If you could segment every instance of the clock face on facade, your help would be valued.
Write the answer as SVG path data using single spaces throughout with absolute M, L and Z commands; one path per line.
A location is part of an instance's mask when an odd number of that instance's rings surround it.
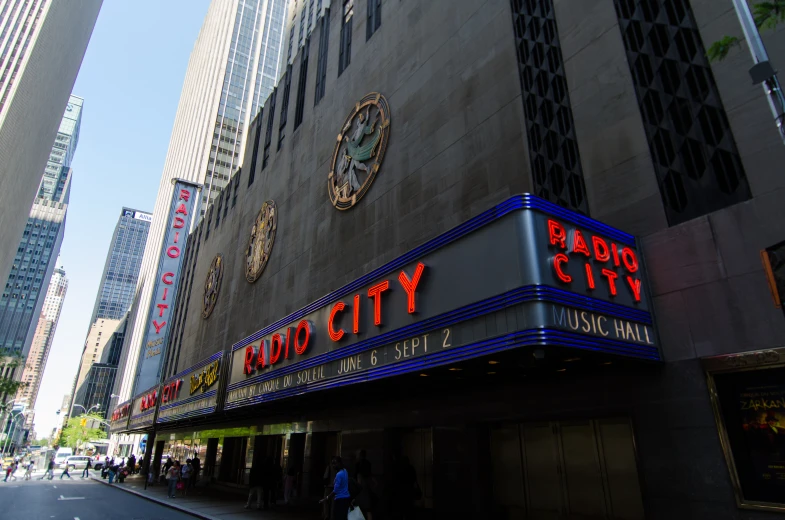
M 206 278 L 203 297 L 203 308 L 202 317 L 205 319 L 209 317 L 214 309 L 221 286 L 223 274 L 224 266 L 221 254 L 217 254 L 211 265 Z
M 369 93 L 357 103 L 344 122 L 338 135 L 328 177 L 328 194 L 331 202 L 338 210 L 345 210 L 354 206 L 370 188 L 378 173 L 386 150 L 390 131 L 390 110 L 385 97 L 378 93 Z
M 258 214 L 252 227 L 246 252 L 246 278 L 250 284 L 254 282 L 262 275 L 270 256 L 274 242 L 277 228 L 277 209 L 276 204 L 272 199 L 264 202 Z

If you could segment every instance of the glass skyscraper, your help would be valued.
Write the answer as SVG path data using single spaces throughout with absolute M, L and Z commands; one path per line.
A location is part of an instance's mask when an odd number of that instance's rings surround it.
M 94 323 L 97 318 L 120 319 L 129 311 L 133 299 L 138 279 L 143 255 L 152 218 L 151 214 L 129 208 L 123 207 L 110 244 L 90 323 Z
M 38 194 L 33 203 L 26 226 L 16 252 L 0 301 L 0 354 L 27 355 L 43 308 L 45 293 L 53 273 L 64 234 L 66 214 L 69 200 L 72 172 L 70 166 L 78 141 L 83 99 L 75 96 L 71 96 L 48 161 L 40 182 Z

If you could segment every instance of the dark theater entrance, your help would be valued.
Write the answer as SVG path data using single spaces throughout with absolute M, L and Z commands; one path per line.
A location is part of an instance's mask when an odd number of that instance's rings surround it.
M 632 429 L 626 417 L 609 419 L 522 423 L 496 426 L 490 430 L 491 479 L 493 490 L 494 518 L 551 520 L 572 519 L 643 519 L 644 515 L 638 478 Z

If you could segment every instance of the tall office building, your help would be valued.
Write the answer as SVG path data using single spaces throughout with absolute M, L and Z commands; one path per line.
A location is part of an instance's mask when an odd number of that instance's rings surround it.
M 118 363 L 121 355 L 128 322 L 128 314 L 125 315 L 109 338 L 103 351 L 99 362 L 91 364 L 82 383 L 74 395 L 74 403 L 83 405 L 86 409 L 98 404 L 97 413 L 106 418 L 112 392 L 116 376 Z
M 44 170 L 43 176 L 39 178 L 39 191 L 33 202 L 32 210 L 27 210 L 29 217 L 11 264 L 11 269 L 0 300 L 0 352 L 26 355 L 32 342 L 38 320 L 44 304 L 43 289 L 48 286 L 54 270 L 64 233 L 64 227 L 69 198 L 72 173 L 70 165 L 78 141 L 83 99 L 75 96 L 71 96 Z
M 131 208 L 123 207 L 112 237 L 90 322 L 90 326 L 85 343 L 73 389 L 74 403 L 83 404 L 79 399 L 86 392 L 85 383 L 92 366 L 101 360 L 105 350 L 117 337 L 115 331 L 122 325 L 124 338 L 125 318 L 132 304 L 151 221 L 153 215 Z M 118 349 L 113 364 L 117 364 L 120 354 Z
M 137 283 L 143 255 L 152 218 L 151 214 L 130 208 L 123 207 L 112 238 L 90 323 L 94 323 L 97 318 L 121 319 L 128 311 L 132 302 Z
M 31 204 L 40 187 L 41 175 L 51 154 L 51 143 L 55 141 L 59 122 L 66 106 L 103 0 L 4 0 L 0 5 L 0 162 L 3 166 L 0 170 L 0 206 L 3 210 L 0 214 L 0 281 L 8 277 Z M 59 177 L 59 171 L 52 171 L 52 177 Z
M 16 396 L 16 402 L 24 404 L 29 409 L 34 408 L 40 386 L 41 380 L 44 372 L 62 307 L 68 286 L 68 280 L 62 267 L 57 267 L 52 275 L 43 305 L 43 309 L 39 317 L 32 343 L 21 379 L 27 385 L 19 389 Z M 33 417 L 31 413 L 25 424 L 25 429 L 29 430 L 32 426 Z
M 202 212 L 227 183 L 242 161 L 250 122 L 271 92 L 280 73 L 283 26 L 286 20 L 287 0 L 212 0 L 190 58 L 176 115 L 156 202 L 153 220 L 140 274 L 140 313 L 148 313 L 152 293 L 152 278 L 158 265 L 167 214 L 173 187 L 171 180 L 177 177 L 205 185 L 201 193 Z M 146 323 L 145 316 L 132 317 L 133 327 L 123 358 L 128 360 L 121 370 L 123 374 L 118 392 L 125 397 L 131 394 L 142 337 Z

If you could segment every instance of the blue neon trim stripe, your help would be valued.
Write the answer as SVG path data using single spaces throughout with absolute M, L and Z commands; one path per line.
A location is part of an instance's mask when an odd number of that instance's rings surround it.
M 283 367 L 228 385 L 227 392 L 242 387 L 314 367 L 368 350 L 379 347 L 433 330 L 459 323 L 529 301 L 546 301 L 602 313 L 628 320 L 651 325 L 652 319 L 648 312 L 633 309 L 546 286 L 532 285 L 512 290 L 502 294 L 392 331 Z
M 179 378 L 192 371 L 198 370 L 200 368 L 209 364 L 218 359 L 222 358 L 223 354 L 223 350 L 214 354 L 208 358 L 199 362 L 191 367 L 187 368 L 175 375 L 167 379 L 164 384 L 168 384 L 170 382 Z
M 396 363 L 354 374 L 348 374 L 326 380 L 279 391 L 274 393 L 264 394 L 224 404 L 226 410 L 327 389 L 419 371 L 454 363 L 494 353 L 527 346 L 550 346 L 569 347 L 583 350 L 620 355 L 651 361 L 661 361 L 657 347 L 650 347 L 601 338 L 587 338 L 579 334 L 551 329 L 534 329 L 509 334 L 413 359 Z
M 215 396 L 217 394 L 217 390 L 212 390 L 207 393 L 189 397 L 181 401 L 174 403 L 168 403 L 165 405 L 159 407 L 160 410 L 165 410 L 173 407 L 185 405 L 198 400 L 207 398 Z
M 530 194 L 514 196 L 448 231 L 413 249 L 401 256 L 302 308 L 255 333 L 233 344 L 232 351 L 242 347 L 288 324 L 300 319 L 324 306 L 328 305 L 353 292 L 379 278 L 404 267 L 414 261 L 491 223 L 516 210 L 529 209 L 540 211 L 589 230 L 605 235 L 619 242 L 635 247 L 636 243 L 633 236 L 601 223 L 595 220 L 573 212 Z
M 132 420 L 139 418 L 144 417 L 147 415 L 155 413 L 156 407 L 154 407 L 151 409 L 136 415 L 133 415 L 129 418 Z
M 164 423 L 171 422 L 182 419 L 185 419 L 197 416 L 205 415 L 214 412 L 216 408 L 215 406 L 212 407 L 198 410 L 182 414 L 179 414 L 163 418 L 158 419 L 157 423 Z

